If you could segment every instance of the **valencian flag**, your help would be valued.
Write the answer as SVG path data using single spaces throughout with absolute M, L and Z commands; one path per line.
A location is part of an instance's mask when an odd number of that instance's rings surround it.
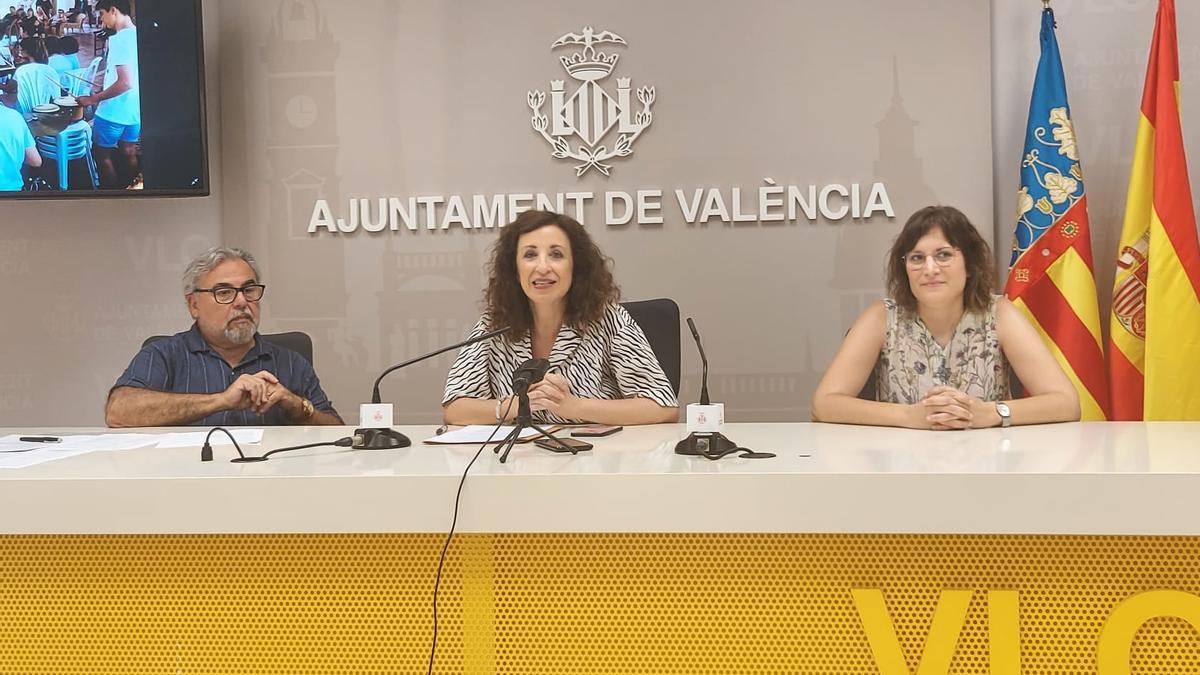
M 1108 416 L 1108 399 L 1087 205 L 1079 154 L 1068 103 L 1062 65 L 1054 30 L 1055 22 L 1051 8 L 1043 9 L 1040 36 L 1041 54 L 1033 87 L 1021 171 L 1012 257 L 1004 292 L 1031 321 L 1079 392 L 1082 420 L 1105 420 Z
M 1200 256 L 1179 114 L 1179 70 L 1174 0 L 1160 0 L 1145 82 L 1114 284 L 1109 357 L 1114 419 L 1127 420 L 1200 419 Z

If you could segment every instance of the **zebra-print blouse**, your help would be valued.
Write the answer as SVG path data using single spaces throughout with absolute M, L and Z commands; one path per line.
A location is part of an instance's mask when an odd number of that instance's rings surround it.
M 642 330 L 623 307 L 614 303 L 607 307 L 602 317 L 581 334 L 566 324 L 560 329 L 549 356 L 551 371 L 566 377 L 575 396 L 598 399 L 648 398 L 665 407 L 678 407 L 677 399 Z M 462 348 L 449 372 L 442 404 L 447 404 L 458 398 L 497 399 L 513 395 L 511 380 L 516 368 L 532 357 L 531 338 L 527 335 L 514 343 L 501 336 Z M 569 423 L 586 421 L 564 419 L 545 411 L 536 411 L 535 420 L 547 423 Z M 484 315 L 469 333 L 473 337 L 491 330 L 490 316 Z

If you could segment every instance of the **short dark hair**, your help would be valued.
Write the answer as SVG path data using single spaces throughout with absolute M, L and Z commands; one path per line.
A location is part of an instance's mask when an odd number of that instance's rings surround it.
M 59 53 L 69 55 L 78 53 L 79 49 L 79 44 L 77 39 L 73 36 L 67 36 L 59 37 L 58 44 Z
M 581 224 L 569 216 L 547 211 L 530 210 L 521 214 L 511 223 L 504 227 L 493 247 L 489 268 L 489 280 L 484 299 L 484 309 L 490 316 L 493 326 L 509 326 L 506 336 L 511 340 L 521 339 L 532 328 L 532 312 L 529 301 L 522 289 L 516 266 L 518 241 L 522 235 L 552 225 L 561 228 L 570 242 L 573 269 L 571 286 L 567 294 L 564 322 L 576 329 L 583 329 L 603 316 L 606 306 L 619 300 L 620 292 L 609 269 L 613 261 L 604 255 Z
M 886 265 L 888 293 L 900 306 L 915 312 L 917 303 L 910 286 L 904 256 L 911 251 L 920 239 L 934 229 L 940 230 L 948 242 L 962 253 L 967 276 L 963 294 L 964 309 L 973 312 L 984 312 L 989 306 L 997 283 L 995 267 L 989 245 L 962 212 L 952 206 L 927 206 L 914 213 L 905 224 L 888 254 Z
M 131 9 L 129 0 L 98 0 L 95 8 L 99 11 L 104 11 L 113 8 L 117 9 L 123 15 L 130 15 Z
M 35 37 L 27 37 L 20 40 L 19 45 L 22 52 L 29 58 L 38 63 L 45 64 L 49 58 L 43 38 Z
M 62 54 L 60 39 L 55 36 L 48 36 L 44 38 L 45 49 L 48 55 Z

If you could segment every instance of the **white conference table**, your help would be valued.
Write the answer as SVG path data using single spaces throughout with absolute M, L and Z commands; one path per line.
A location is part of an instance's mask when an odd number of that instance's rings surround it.
M 575 457 L 520 444 L 505 465 L 486 449 L 468 475 L 441 582 L 437 673 L 601 673 L 1020 673 L 1200 673 L 1200 423 L 1078 423 L 960 432 L 933 432 L 818 424 L 728 424 L 725 434 L 745 447 L 778 454 L 774 459 L 707 459 L 674 454 L 683 425 L 630 427 Z M 71 674 L 157 672 L 314 674 L 425 672 L 432 632 L 431 593 L 461 474 L 477 447 L 424 445 L 434 426 L 399 427 L 415 445 L 395 450 L 308 449 L 275 455 L 266 463 L 232 464 L 233 446 L 216 446 L 214 462 L 200 462 L 199 448 L 99 451 L 0 473 L 0 656 L 3 672 Z M 248 454 L 348 435 L 352 428 L 269 428 Z M 95 429 L 8 429 L 5 433 L 63 435 Z
M 472 467 L 462 497 L 459 532 L 675 532 L 1075 534 L 1200 534 L 1200 423 L 1076 423 L 956 432 L 938 432 L 822 424 L 730 424 L 724 433 L 742 446 L 778 454 L 772 459 L 725 458 L 717 461 L 674 454 L 674 444 L 686 434 L 682 425 L 631 427 L 610 437 L 592 439 L 595 449 L 575 456 L 548 452 L 528 443 L 516 447 L 505 465 L 488 449 Z M 414 441 L 411 447 L 384 451 L 326 447 L 281 453 L 262 463 L 232 464 L 233 446 L 216 446 L 214 462 L 199 462 L 199 448 L 99 451 L 0 474 L 0 534 L 351 532 L 437 533 L 448 530 L 458 479 L 478 447 L 428 445 L 434 426 L 398 427 Z M 352 427 L 267 427 L 261 445 L 247 447 L 247 454 L 350 435 Z M 95 429 L 20 429 L 0 433 L 89 433 Z

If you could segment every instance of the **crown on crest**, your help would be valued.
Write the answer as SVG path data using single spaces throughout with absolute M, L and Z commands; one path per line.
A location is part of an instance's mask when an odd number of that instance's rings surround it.
M 567 33 L 553 43 L 552 48 L 570 45 L 583 45 L 583 49 L 568 56 L 560 57 L 560 61 L 570 76 L 580 81 L 594 81 L 608 76 L 613 70 L 619 58 L 619 53 L 608 54 L 596 50 L 593 45 L 606 43 L 615 44 L 627 44 L 623 38 L 608 30 L 596 32 L 590 26 L 585 26 L 581 34 Z

